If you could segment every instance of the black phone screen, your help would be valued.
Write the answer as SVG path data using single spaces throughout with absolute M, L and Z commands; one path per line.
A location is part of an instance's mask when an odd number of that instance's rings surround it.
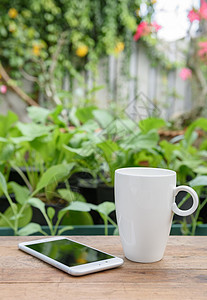
M 113 256 L 91 248 L 73 241 L 66 239 L 60 239 L 62 240 L 57 240 L 28 245 L 25 246 L 38 252 L 57 261 L 70 267 L 76 266 L 107 259 L 114 258 Z

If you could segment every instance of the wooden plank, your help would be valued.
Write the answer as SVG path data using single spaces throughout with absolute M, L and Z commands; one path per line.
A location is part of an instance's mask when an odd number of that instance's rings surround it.
M 43 237 L 33 237 L 0 237 L 0 293 L 1 299 L 75 299 L 185 299 L 207 299 L 207 236 L 197 237 L 170 236 L 163 260 L 159 262 L 151 264 L 147 264 L 135 263 L 125 259 L 123 253 L 119 236 L 73 236 L 72 239 L 82 242 L 102 250 L 124 258 L 126 262 L 122 267 L 115 269 L 80 277 L 73 277 L 17 249 L 18 243 L 24 241 L 38 239 Z
M 52 299 L 113 299 L 166 299 L 195 299 L 197 300 L 206 299 L 207 295 L 207 291 L 206 284 L 199 284 L 191 282 L 187 284 L 180 283 L 178 279 L 175 283 L 139 282 L 126 284 L 120 280 L 116 283 L 107 282 L 101 283 L 92 282 L 82 283 L 82 277 L 75 280 L 72 278 L 70 283 L 66 282 L 61 282 L 61 277 L 59 282 L 55 283 L 30 283 L 26 285 L 18 284 L 9 285 L 5 284 L 1 284 L 1 299 Z

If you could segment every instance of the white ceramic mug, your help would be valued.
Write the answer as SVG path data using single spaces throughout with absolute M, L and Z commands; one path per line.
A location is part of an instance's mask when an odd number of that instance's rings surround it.
M 115 201 L 118 226 L 122 245 L 126 258 L 136 262 L 142 262 L 146 263 L 158 261 L 162 259 L 166 246 L 172 223 L 173 212 L 181 216 L 186 216 L 192 214 L 196 209 L 198 205 L 198 197 L 195 191 L 191 188 L 187 186 L 180 186 L 176 187 L 176 172 L 171 170 L 155 168 L 144 168 L 139 167 L 135 168 L 124 168 L 115 170 Z M 175 202 L 175 197 L 179 191 L 186 191 L 193 197 L 193 204 L 191 208 L 187 210 L 180 210 Z

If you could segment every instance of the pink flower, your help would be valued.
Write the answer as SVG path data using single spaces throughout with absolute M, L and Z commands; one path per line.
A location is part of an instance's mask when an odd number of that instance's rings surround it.
M 3 94 L 5 94 L 7 91 L 7 86 L 6 85 L 2 85 L 0 88 L 0 92 Z
M 161 25 L 157 24 L 158 23 L 154 21 L 155 22 L 151 22 L 153 23 L 151 24 L 153 28 L 154 26 L 155 31 L 157 32 L 163 27 Z
M 200 20 L 200 16 L 199 13 L 194 10 L 191 10 L 188 14 L 188 18 L 191 23 L 195 20 Z
M 187 79 L 191 78 L 192 74 L 192 71 L 188 68 L 182 68 L 179 74 L 179 75 L 183 80 L 187 80 Z
M 199 45 L 198 43 L 200 50 L 199 48 L 198 54 L 201 60 L 206 60 L 207 58 L 207 41 L 203 41 L 205 42 L 199 42 Z
M 206 19 L 207 21 L 207 2 L 206 2 L 203 0 L 201 2 L 201 6 L 199 11 L 201 19 Z
M 137 26 L 137 30 L 133 38 L 134 38 L 135 41 L 139 40 L 141 36 L 145 36 L 149 34 L 151 29 L 150 30 L 150 26 L 147 22 L 143 21 Z

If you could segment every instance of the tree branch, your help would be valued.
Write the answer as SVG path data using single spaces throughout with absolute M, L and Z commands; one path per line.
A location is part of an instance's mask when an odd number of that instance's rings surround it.
M 0 61 L 0 73 L 2 77 L 2 78 L 9 87 L 23 100 L 27 103 L 32 106 L 39 106 L 39 104 L 37 103 L 30 97 L 19 87 L 15 85 L 14 84 L 12 79 L 11 79 L 6 71 Z
M 49 72 L 51 74 L 53 74 L 54 71 L 57 63 L 58 57 L 64 44 L 65 44 L 67 35 L 68 33 L 69 32 L 65 31 L 61 33 L 60 38 L 57 44 L 57 48 L 52 57 L 52 63 L 50 67 Z

